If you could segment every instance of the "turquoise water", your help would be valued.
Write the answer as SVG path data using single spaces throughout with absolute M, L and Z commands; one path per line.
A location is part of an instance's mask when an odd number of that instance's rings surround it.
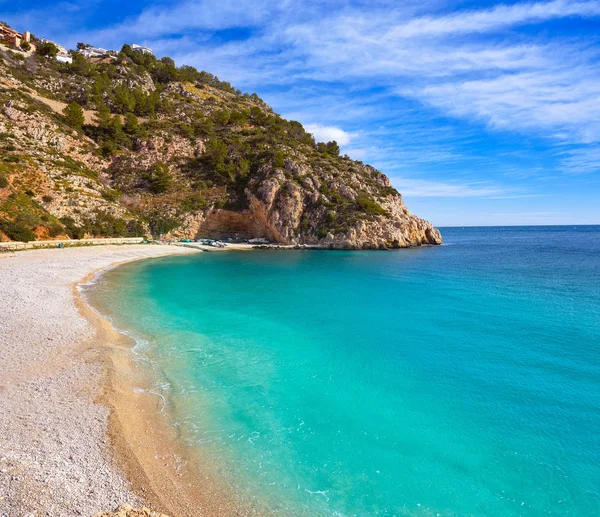
M 594 516 L 600 514 L 600 226 L 444 229 L 445 246 L 385 252 L 271 251 L 208 253 L 128 264 L 106 274 L 93 293 L 120 328 L 129 330 L 140 342 L 135 352 L 158 372 L 156 387 L 168 402 L 182 438 L 199 447 L 212 460 L 214 470 L 241 492 L 285 515 L 537 516 Z

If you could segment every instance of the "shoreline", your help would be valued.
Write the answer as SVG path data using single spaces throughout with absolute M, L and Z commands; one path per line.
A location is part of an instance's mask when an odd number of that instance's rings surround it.
M 78 287 L 99 273 L 132 261 L 198 252 L 176 246 L 131 245 L 37 250 L 6 257 L 0 263 L 0 297 L 4 302 L 0 316 L 0 370 L 4 371 L 0 385 L 0 515 L 45 515 L 54 516 L 91 515 L 112 510 L 123 503 L 139 508 L 144 502 L 158 510 L 187 515 L 192 507 L 195 514 L 242 515 L 214 490 L 198 489 L 180 471 L 170 478 L 163 473 L 173 466 L 164 458 L 173 453 L 167 440 L 168 424 L 160 431 L 148 423 L 147 415 L 157 403 L 143 396 L 136 415 L 125 401 L 138 395 L 110 373 L 122 367 L 114 357 L 131 351 L 124 337 L 86 303 Z M 145 455 L 142 462 L 143 441 L 133 439 L 137 435 L 156 442 L 165 457 Z M 120 441 L 124 434 L 131 440 Z M 196 497 L 201 490 L 203 498 Z
M 265 511 L 258 514 L 254 508 L 237 500 L 233 493 L 208 475 L 210 469 L 204 468 L 201 452 L 188 446 L 180 440 L 179 433 L 173 425 L 173 416 L 160 408 L 165 405 L 161 396 L 151 391 L 153 377 L 150 370 L 136 361 L 131 351 L 136 344 L 134 339 L 116 328 L 91 302 L 81 289 L 109 271 L 132 261 L 127 260 L 91 273 L 73 286 L 80 313 L 94 326 L 97 338 L 102 342 L 105 377 L 100 402 L 110 408 L 107 433 L 111 449 L 134 492 L 140 496 L 145 506 L 154 511 L 164 512 L 170 515 L 201 516 L 238 516 L 265 515 Z

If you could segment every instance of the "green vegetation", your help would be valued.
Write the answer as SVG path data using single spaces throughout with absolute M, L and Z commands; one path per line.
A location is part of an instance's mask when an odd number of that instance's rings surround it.
M 77 102 L 73 101 L 64 108 L 63 113 L 65 117 L 65 122 L 70 126 L 77 130 L 81 129 L 85 121 L 83 109 Z
M 87 236 L 100 237 L 135 237 L 144 236 L 145 232 L 141 223 L 135 220 L 126 220 L 122 218 L 115 217 L 108 212 L 98 210 L 93 217 L 85 218 L 81 224 L 77 225 L 73 218 L 65 217 L 60 220 L 70 238 L 77 239 L 81 239 Z
M 4 232 L 9 238 L 15 241 L 27 242 L 35 240 L 35 234 L 27 225 L 25 221 L 19 219 L 14 221 L 0 218 L 0 231 Z
M 157 238 L 180 226 L 187 215 L 218 206 L 237 211 L 246 208 L 253 195 L 260 199 L 264 185 L 273 186 L 273 207 L 298 206 L 302 213 L 295 235 L 321 237 L 346 231 L 361 221 L 376 221 L 388 212 L 378 203 L 397 192 L 382 181 L 380 172 L 341 155 L 337 141 L 317 143 L 298 121 L 287 121 L 272 111 L 256 94 L 243 93 L 210 73 L 186 65 L 178 67 L 168 56 L 160 59 L 124 46 L 114 59 L 91 63 L 76 52 L 70 65 L 39 57 L 55 55 L 56 46 L 43 43 L 26 62 L 17 62 L 13 55 L 0 51 L 0 64 L 17 80 L 46 97 L 68 103 L 61 116 L 18 89 L 0 91 L 0 106 L 10 100 L 27 114 L 44 113 L 44 129 L 74 135 L 65 125 L 81 132 L 82 149 L 97 156 L 82 158 L 48 145 L 39 154 L 21 152 L 21 143 L 0 135 L 0 189 L 8 186 L 7 175 L 11 176 L 11 196 L 0 200 L 0 219 L 12 235 L 30 236 L 27 231 L 41 235 L 59 232 L 78 238 L 85 236 L 137 236 L 149 232 Z M 57 221 L 45 210 L 53 200 L 63 201 L 67 197 L 70 216 Z M 35 176 L 35 170 L 53 174 L 52 181 L 45 182 Z M 93 123 L 85 123 L 84 110 L 97 112 Z M 78 50 L 90 46 L 80 41 Z
M 387 215 L 387 211 L 374 201 L 366 194 L 361 194 L 356 201 L 357 207 L 360 211 L 370 215 Z
M 171 186 L 172 182 L 172 178 L 167 165 L 163 163 L 156 163 L 152 168 L 152 169 L 148 176 L 148 179 L 150 183 L 151 191 L 156 194 L 161 194 L 167 191 Z
M 22 50 L 25 52 L 27 52 L 31 50 L 31 44 L 27 41 L 22 41 L 20 45 L 21 50 Z
M 39 56 L 50 57 L 55 58 L 59 51 L 56 45 L 50 42 L 40 43 L 36 48 L 36 52 Z
M 318 151 L 325 154 L 329 154 L 333 156 L 339 156 L 340 148 L 335 140 L 330 142 L 324 143 L 321 142 L 317 144 Z

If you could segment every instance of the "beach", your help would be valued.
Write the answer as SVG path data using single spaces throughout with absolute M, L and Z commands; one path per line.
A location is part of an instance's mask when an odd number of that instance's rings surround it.
M 79 298 L 76 285 L 96 272 L 127 261 L 197 252 L 183 247 L 150 245 L 129 245 L 37 250 L 17 253 L 0 260 L 0 433 L 0 516 L 33 515 L 65 516 L 92 515 L 126 503 L 138 507 L 144 502 L 134 492 L 135 480 L 131 482 L 125 476 L 124 458 L 115 458 L 110 429 L 111 412 L 106 394 L 109 377 L 104 344 L 91 310 Z M 137 494 L 144 493 L 138 484 Z
M 500 517 L 598 514 L 598 357 L 600 227 L 446 228 L 446 246 L 385 253 L 308 251 L 233 253 L 203 253 L 177 246 L 111 246 L 25 251 L 0 259 L 0 516 L 160 517 L 150 513 L 105 513 L 124 503 L 173 517 L 273 515 L 306 516 L 349 515 L 496 515 Z

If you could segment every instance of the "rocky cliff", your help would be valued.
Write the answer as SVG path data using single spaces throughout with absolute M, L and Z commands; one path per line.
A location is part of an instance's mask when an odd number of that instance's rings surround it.
M 187 67 L 176 68 L 171 59 L 140 55 L 124 47 L 118 58 L 107 63 L 91 64 L 78 55 L 70 66 L 39 56 L 24 57 L 15 52 L 0 50 L 0 240 L 29 240 L 34 238 L 147 235 L 157 238 L 237 237 L 241 238 L 264 237 L 274 242 L 357 249 L 391 248 L 442 243 L 441 234 L 430 223 L 411 214 L 385 175 L 369 166 L 340 155 L 336 142 L 317 143 L 298 122 L 284 120 L 255 95 L 243 94 L 209 74 Z

